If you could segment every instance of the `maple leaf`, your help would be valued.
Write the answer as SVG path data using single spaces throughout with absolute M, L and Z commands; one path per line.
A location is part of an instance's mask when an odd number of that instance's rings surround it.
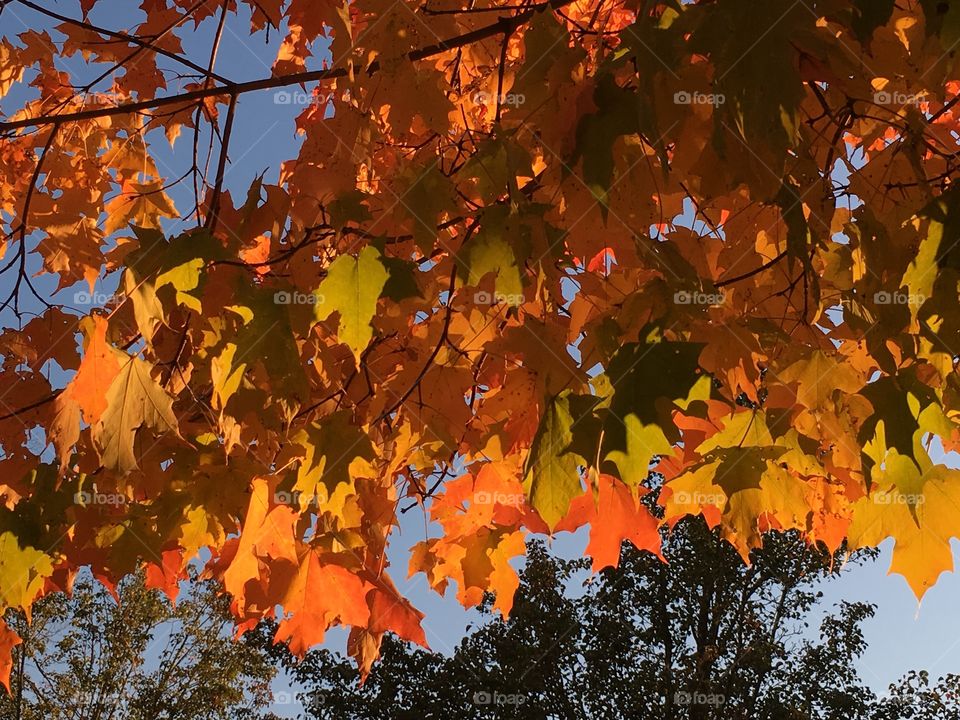
M 159 219 L 177 217 L 178 213 L 172 201 L 165 191 L 161 180 L 150 183 L 126 183 L 120 193 L 112 200 L 105 204 L 104 211 L 108 216 L 104 224 L 104 233 L 108 235 L 131 224 L 144 228 L 160 228 Z
M 819 352 L 815 352 L 809 357 L 799 361 L 778 373 L 778 378 L 785 382 L 797 382 L 797 403 L 811 411 L 827 409 L 830 401 L 836 392 L 847 393 L 854 393 L 860 390 L 864 384 L 863 379 L 855 368 L 842 363 Z
M 605 457 L 616 465 L 624 482 L 633 487 L 640 485 L 648 476 L 654 456 L 672 454 L 672 446 L 658 425 L 643 425 L 636 416 L 630 415 L 625 419 L 626 435 L 626 450 L 610 450 Z
M 147 563 L 145 571 L 145 587 L 161 590 L 172 604 L 176 601 L 179 591 L 179 581 L 182 577 L 183 561 L 182 551 L 178 549 L 164 550 L 159 562 Z
M 295 567 L 298 563 L 297 548 L 293 530 L 297 519 L 296 513 L 288 506 L 275 504 L 277 481 L 258 476 L 252 482 L 250 501 L 239 538 L 232 538 L 229 551 L 223 551 L 227 561 L 219 560 L 214 564 L 223 566 L 219 573 L 227 590 L 244 614 L 249 603 L 247 597 L 249 591 L 254 598 L 254 603 L 266 596 L 261 586 L 258 592 L 257 587 L 264 575 L 268 575 L 266 564 L 272 561 L 281 561 Z
M 122 354 L 110 345 L 106 338 L 108 322 L 100 316 L 91 316 L 83 320 L 80 327 L 84 333 L 84 350 L 83 357 L 77 372 L 55 401 L 55 415 L 50 427 L 50 440 L 57 450 L 62 474 L 67 466 L 72 449 L 79 439 L 81 415 L 90 426 L 98 423 L 108 405 L 107 394 L 114 380 L 120 371 Z
M 476 286 L 485 275 L 493 273 L 496 279 L 496 292 L 494 300 L 502 300 L 508 304 L 516 306 L 523 303 L 523 285 L 514 250 L 508 238 L 514 237 L 518 234 L 516 217 L 510 217 L 508 207 L 498 206 L 487 211 L 481 219 L 481 228 L 464 246 L 461 254 L 467 258 L 465 265 L 465 284 Z
M 51 224 L 46 226 L 47 237 L 41 244 L 45 268 L 50 272 L 60 274 L 59 288 L 71 286 L 80 280 L 85 280 L 92 292 L 104 259 L 100 247 L 103 235 L 93 218 L 85 217 L 74 223 L 60 226 Z
M 382 576 L 367 595 L 367 601 L 369 608 L 369 618 L 366 627 L 355 626 L 351 629 L 348 639 L 348 652 L 357 662 L 362 681 L 370 672 L 373 663 L 379 655 L 382 638 L 385 632 L 390 631 L 407 641 L 417 643 L 424 647 L 428 647 L 421 623 L 423 614 L 416 610 L 406 599 L 402 597 L 387 576 Z
M 10 682 L 10 677 L 13 667 L 13 659 L 12 654 L 15 646 L 22 644 L 22 640 L 16 632 L 11 629 L 3 619 L 0 619 L 0 681 L 6 689 L 9 695 L 11 691 Z
M 913 460 L 892 449 L 886 452 L 882 464 L 874 467 L 874 490 L 853 504 L 848 537 L 853 547 L 874 546 L 891 536 L 896 539 L 889 571 L 903 575 L 919 601 L 942 573 L 954 568 L 950 538 L 960 537 L 957 511 L 960 506 L 960 471 L 933 465 L 924 457 L 926 468 L 923 472 Z
M 126 472 L 138 468 L 137 455 L 134 446 L 138 433 L 149 427 L 160 433 L 169 432 L 180 438 L 177 419 L 173 411 L 173 398 L 152 378 L 152 365 L 137 357 L 130 355 L 119 370 L 106 393 L 106 409 L 94 426 L 92 434 L 104 466 Z
M 432 539 L 415 545 L 410 560 L 409 575 L 424 571 L 432 588 L 442 594 L 446 591 L 448 580 L 453 579 L 457 584 L 457 599 L 465 608 L 479 605 L 488 590 L 496 595 L 494 606 L 504 617 L 509 616 L 519 579 L 509 560 L 525 552 L 525 535 L 521 530 L 514 531 L 494 526 L 480 528 L 466 536 Z
M 367 461 L 372 460 L 374 455 L 368 436 L 350 422 L 349 411 L 339 411 L 310 426 L 298 434 L 293 440 L 305 448 L 305 457 L 298 471 L 295 488 L 302 511 L 315 502 L 326 511 L 337 513 L 338 509 L 342 511 L 345 495 L 355 493 L 356 489 L 353 480 L 357 470 L 367 470 L 366 475 L 376 475 Z
M 3 69 L 0 73 L 0 99 L 5 96 L 13 85 L 21 80 L 24 70 L 24 66 L 18 62 L 17 57 L 18 53 L 15 47 L 4 38 L 0 43 L 0 65 Z
M 582 486 L 580 467 L 587 464 L 587 460 L 573 449 L 575 414 L 582 409 L 584 399 L 565 394 L 555 398 L 544 415 L 531 448 L 524 474 L 524 486 L 531 503 L 549 527 L 555 526 L 567 513 L 571 500 L 581 494 Z
M 955 105 L 960 12 L 951 3 L 850 0 L 809 8 L 790 0 L 620 4 L 609 1 L 443 9 L 373 3 L 247 2 L 191 10 L 178 3 L 146 2 L 128 44 L 150 46 L 133 61 L 89 23 L 57 15 L 57 33 L 0 29 L 0 287 L 0 309 L 15 318 L 0 333 L 2 500 L 10 511 L 40 517 L 44 540 L 10 529 L 10 558 L 37 563 L 27 591 L 5 601 L 29 605 L 39 591 L 62 589 L 83 565 L 109 587 L 145 566 L 152 583 L 172 594 L 181 563 L 209 551 L 208 572 L 223 582 L 241 631 L 270 616 L 284 619 L 284 638 L 302 651 L 332 623 L 351 624 L 347 649 L 368 674 L 387 631 L 422 642 L 421 616 L 393 587 L 384 569 L 404 501 L 417 502 L 439 534 L 413 546 L 409 569 L 470 606 L 494 589 L 498 611 L 509 612 L 525 535 L 588 524 L 595 567 L 613 564 L 624 538 L 656 551 L 656 527 L 645 493 L 658 482 L 666 526 L 697 512 L 746 559 L 768 531 L 792 530 L 831 549 L 894 540 L 894 567 L 920 596 L 950 564 L 956 474 L 926 448 L 960 449 L 960 400 L 955 361 L 959 341 L 960 223 L 956 177 L 960 113 Z M 269 76 L 230 82 L 195 41 L 219 22 L 230 36 L 282 34 Z M 245 168 L 249 92 L 276 92 L 269 122 L 291 120 L 301 141 L 277 145 L 278 183 Z M 119 301 L 78 321 L 59 308 L 66 285 L 87 282 L 91 303 L 100 273 L 118 280 Z M 127 498 L 123 505 L 63 504 L 72 488 L 95 489 Z M 213 141 L 195 157 L 169 151 L 184 126 Z M 80 92 L 89 62 L 115 66 L 112 85 Z M 36 436 L 53 443 L 59 474 L 37 446 Z M 15 638 L 0 631 L 0 671 Z M 53 284 L 35 284 L 32 270 L 60 275 Z M 347 595 L 311 602 L 333 584 Z M 31 547 L 49 547 L 53 574 Z M 82 17 L 96 13 L 94 0 L 80 0 Z M 234 177 L 249 190 L 234 203 Z M 330 61 L 310 60 L 323 43 Z M 42 300 L 49 308 L 23 325 Z
M 658 529 L 659 523 L 642 504 L 639 499 L 650 491 L 642 490 L 637 494 L 624 483 L 609 475 L 599 474 L 595 477 L 596 484 L 572 502 L 569 512 L 556 529 L 572 531 L 585 524 L 590 524 L 590 536 L 585 552 L 592 557 L 592 571 L 597 572 L 606 567 L 618 567 L 622 542 L 629 539 L 637 549 L 648 550 L 660 557 L 661 538 Z
M 0 619 L 0 681 L 7 690 L 8 695 L 10 692 L 10 674 L 13 670 L 13 649 L 24 641 L 18 636 L 3 619 Z
M 352 626 L 366 626 L 370 618 L 370 611 L 364 599 L 371 587 L 343 566 L 333 563 L 324 563 L 319 552 L 308 548 L 302 555 L 296 577 L 281 600 L 284 607 L 292 615 L 279 623 L 274 642 L 287 642 L 292 653 L 302 655 L 323 641 L 326 629 L 332 624 L 340 623 Z
M 361 351 L 369 344 L 373 332 L 370 322 L 376 311 L 377 302 L 388 276 L 376 249 L 368 245 L 356 257 L 345 255 L 338 257 L 328 269 L 327 276 L 316 290 L 315 316 L 318 321 L 326 320 L 334 312 L 339 314 L 339 339 L 350 347 L 358 364 Z
M 22 547 L 14 533 L 6 531 L 0 534 L 0 603 L 5 607 L 13 607 L 22 608 L 29 619 L 31 605 L 43 589 L 45 579 L 53 573 L 52 559 L 45 553 L 31 547 Z

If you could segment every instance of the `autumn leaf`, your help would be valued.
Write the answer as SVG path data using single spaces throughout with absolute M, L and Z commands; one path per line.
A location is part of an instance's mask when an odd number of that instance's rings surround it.
M 874 490 L 854 504 L 848 536 L 853 547 L 873 546 L 890 537 L 896 538 L 889 572 L 903 574 L 919 601 L 943 572 L 953 570 L 953 555 L 949 540 L 960 536 L 957 511 L 960 506 L 960 472 L 929 464 L 923 473 L 911 458 L 900 455 L 896 450 L 889 450 L 883 458 L 883 463 L 874 467 Z
M 6 531 L 0 534 L 0 602 L 5 607 L 22 608 L 29 618 L 31 605 L 43 588 L 45 579 L 53 573 L 53 562 L 47 554 L 31 547 L 22 547 L 13 533 Z
M 295 567 L 298 563 L 297 548 L 294 535 L 294 526 L 297 519 L 296 514 L 290 506 L 275 503 L 277 483 L 266 478 L 260 477 L 253 479 L 250 491 L 250 500 L 239 538 L 232 538 L 231 553 L 224 553 L 226 559 L 219 573 L 226 589 L 234 598 L 241 615 L 245 615 L 248 606 L 266 598 L 268 591 L 258 586 L 264 576 L 268 577 L 268 566 L 274 560 Z M 248 592 L 253 600 L 248 602 Z
M 643 425 L 636 416 L 630 415 L 625 419 L 626 433 L 626 450 L 610 450 L 605 457 L 616 465 L 624 482 L 633 487 L 639 486 L 648 476 L 654 456 L 672 454 L 672 447 L 658 425 Z
M 810 9 L 791 0 L 663 3 L 578 3 L 432 8 L 269 0 L 195 9 L 188 22 L 172 25 L 165 3 L 145 3 L 128 44 L 156 48 L 133 59 L 69 12 L 48 31 L 0 27 L 0 378 L 1 514 L 9 515 L 2 561 L 26 568 L 25 585 L 2 584 L 0 602 L 27 609 L 41 592 L 64 590 L 83 566 L 111 589 L 135 571 L 172 596 L 182 564 L 200 556 L 228 595 L 239 633 L 268 618 L 282 622 L 282 638 L 302 652 L 334 624 L 350 625 L 346 648 L 368 674 L 388 631 L 420 643 L 423 618 L 391 582 L 388 556 L 410 550 L 409 570 L 471 607 L 493 590 L 497 611 L 509 613 L 527 536 L 587 526 L 595 568 L 614 564 L 623 539 L 656 553 L 659 521 L 648 492 L 656 489 L 667 528 L 696 513 L 746 559 L 770 532 L 790 531 L 832 549 L 894 543 L 894 565 L 920 597 L 951 564 L 956 479 L 945 458 L 960 450 L 958 153 L 957 60 L 949 51 L 960 37 L 960 12 L 950 3 L 851 0 Z M 232 83 L 221 62 L 201 79 L 219 23 L 224 34 L 263 49 L 264 75 Z M 271 132 L 267 166 L 257 165 L 248 132 L 252 112 Z M 413 540 L 397 531 L 403 513 L 422 514 L 428 534 Z M 71 503 L 77 490 L 122 496 L 123 504 Z M 196 131 L 195 152 L 169 152 L 184 127 Z M 107 83 L 88 87 L 87 64 L 115 68 Z M 81 18 L 109 16 L 104 0 L 81 0 Z M 0 672 L 17 638 L 0 629 Z M 248 99 L 267 87 L 274 102 L 254 106 Z
M 171 199 L 166 193 L 161 180 L 151 183 L 131 183 L 125 184 L 118 195 L 104 206 L 104 212 L 108 215 L 104 227 L 104 232 L 108 235 L 131 224 L 144 228 L 160 228 L 160 218 L 176 217 L 178 213 Z
M 302 554 L 297 575 L 282 599 L 283 607 L 292 615 L 279 623 L 275 638 L 275 642 L 287 642 L 292 653 L 302 656 L 306 651 L 322 642 L 327 628 L 333 623 L 365 627 L 370 617 L 370 611 L 365 601 L 365 594 L 371 590 L 359 577 L 345 568 L 334 563 L 324 563 L 316 551 L 309 549 Z
M 349 411 L 340 411 L 325 418 L 321 423 L 313 424 L 293 439 L 305 448 L 304 459 L 298 471 L 295 488 L 302 511 L 315 502 L 325 510 L 337 514 L 338 508 L 342 509 L 346 494 L 355 493 L 354 472 L 367 470 L 366 475 L 371 476 L 376 474 L 367 461 L 372 460 L 374 455 L 368 436 L 350 423 Z
M 349 654 L 356 660 L 362 679 L 366 678 L 379 654 L 383 635 L 389 630 L 404 640 L 417 643 L 424 647 L 428 647 L 421 623 L 423 615 L 401 596 L 387 576 L 382 576 L 367 595 L 367 602 L 371 613 L 366 627 L 355 626 L 350 631 L 347 647 Z
M 524 488 L 532 505 L 551 528 L 567 513 L 571 500 L 581 493 L 582 485 L 580 467 L 588 462 L 572 448 L 574 438 L 573 431 L 578 405 L 582 405 L 582 399 L 565 394 L 554 399 L 543 418 L 531 448 L 524 474 Z
M 477 606 L 482 600 L 484 593 L 488 590 L 496 595 L 494 606 L 504 617 L 508 616 L 513 604 L 514 593 L 519 586 L 518 574 L 509 561 L 525 552 L 525 536 L 523 532 L 487 527 L 452 542 L 441 540 L 432 540 L 417 544 L 414 548 L 410 562 L 410 575 L 421 571 L 426 573 L 432 587 L 440 593 L 445 592 L 448 580 L 453 579 L 457 584 L 457 599 L 465 607 Z
M 182 552 L 178 549 L 172 549 L 163 551 L 158 562 L 151 562 L 147 564 L 145 572 L 145 587 L 161 590 L 171 603 L 175 604 L 179 591 L 179 583 L 184 565 Z
M 492 300 L 502 301 L 510 305 L 519 305 L 523 303 L 523 285 L 511 239 L 519 234 L 518 219 L 509 215 L 508 209 L 500 205 L 486 212 L 481 220 L 481 228 L 464 246 L 461 254 L 467 258 L 465 265 L 464 282 L 468 285 L 476 287 L 489 272 L 495 276 L 495 296 Z
M 57 450 L 62 475 L 67 465 L 72 449 L 79 439 L 81 415 L 89 425 L 96 425 L 107 408 L 107 394 L 114 380 L 120 371 L 122 354 L 110 345 L 106 338 L 108 323 L 101 316 L 90 316 L 81 323 L 81 328 L 84 333 L 84 354 L 77 373 L 55 400 L 55 415 L 50 428 L 50 440 Z
M 611 476 L 601 474 L 596 476 L 595 488 L 591 486 L 585 494 L 573 500 L 568 514 L 558 526 L 558 530 L 573 530 L 585 524 L 590 524 L 590 534 L 586 553 L 592 557 L 592 569 L 594 573 L 606 567 L 618 567 L 623 540 L 629 540 L 637 549 L 649 551 L 660 557 L 661 538 L 658 529 L 659 523 L 639 499 L 649 492 L 643 489 L 637 494 L 623 482 Z
M 105 411 L 93 428 L 93 436 L 103 465 L 125 473 L 138 467 L 137 454 L 135 444 L 138 434 L 148 427 L 159 433 L 171 433 L 179 438 L 178 423 L 173 410 L 173 400 L 151 375 L 152 367 L 140 358 L 131 356 L 123 364 L 107 390 Z
M 9 695 L 11 691 L 10 682 L 10 677 L 13 666 L 13 649 L 18 645 L 22 644 L 22 639 L 7 624 L 3 619 L 0 619 L 0 681 L 6 689 Z
M 371 320 L 375 314 L 377 301 L 387 279 L 387 273 L 376 250 L 368 246 L 361 251 L 357 257 L 345 255 L 337 258 L 327 271 L 327 276 L 316 290 L 315 316 L 318 321 L 326 320 L 334 312 L 339 313 L 339 325 L 338 338 L 350 347 L 358 363 L 361 351 L 366 347 L 372 336 Z

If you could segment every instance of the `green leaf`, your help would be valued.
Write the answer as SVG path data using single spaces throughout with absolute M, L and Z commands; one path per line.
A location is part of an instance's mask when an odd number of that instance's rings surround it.
M 234 303 L 226 308 L 240 319 L 236 330 L 229 334 L 224 333 L 218 354 L 211 360 L 211 378 L 214 384 L 214 396 L 218 409 L 223 410 L 227 401 L 242 387 L 242 380 L 247 367 L 259 362 L 265 371 L 272 390 L 271 400 L 281 406 L 287 415 L 291 416 L 309 391 L 303 364 L 291 324 L 291 313 L 302 310 L 305 316 L 312 314 L 308 305 L 289 305 L 291 293 L 286 291 L 274 292 L 251 284 L 246 276 L 238 276 L 233 295 Z
M 139 329 L 147 340 L 152 338 L 157 323 L 166 323 L 166 310 L 164 300 L 187 307 L 198 313 L 202 313 L 199 291 L 202 285 L 205 268 L 211 261 L 224 258 L 226 253 L 221 243 L 206 231 L 192 231 L 168 240 L 159 231 L 139 228 L 133 228 L 141 246 L 128 255 L 125 262 L 127 267 L 124 277 L 126 294 L 130 297 Z M 161 293 L 166 286 L 172 289 Z M 172 291 L 172 300 L 167 294 Z
M 960 40 L 960 6 L 955 2 L 949 2 L 942 0 L 920 0 L 926 19 L 926 30 L 928 35 L 939 35 L 942 49 L 952 51 Z
M 372 460 L 375 454 L 368 436 L 363 430 L 352 423 L 350 411 L 338 411 L 298 432 L 293 441 L 303 446 L 307 452 L 298 472 L 295 488 L 300 494 L 300 506 L 305 509 L 316 496 L 322 504 L 331 500 L 342 484 L 354 488 L 349 466 L 357 458 Z
M 858 433 L 858 440 L 865 449 L 878 433 L 878 426 L 882 427 L 882 446 L 872 453 L 894 449 L 902 455 L 910 457 L 919 465 L 915 452 L 915 438 L 917 433 L 921 432 L 920 417 L 931 417 L 924 412 L 928 406 L 940 404 L 934 391 L 918 379 L 913 370 L 905 369 L 895 376 L 880 378 L 864 386 L 860 393 L 869 400 L 875 412 L 863 422 Z M 875 460 L 869 452 L 864 452 L 863 459 L 865 472 L 869 472 Z
M 659 425 L 643 425 L 635 415 L 629 415 L 624 421 L 626 432 L 626 450 L 612 450 L 606 454 L 605 459 L 615 464 L 624 483 L 632 487 L 638 487 L 649 475 L 651 462 L 654 456 L 672 454 L 672 447 Z
M 520 306 L 524 302 L 522 278 L 515 253 L 509 238 L 516 238 L 520 233 L 520 226 L 517 216 L 510 213 L 509 208 L 498 204 L 483 214 L 479 231 L 464 245 L 462 255 L 466 258 L 466 262 L 461 264 L 465 274 L 464 283 L 469 286 L 477 286 L 485 275 L 493 272 L 496 276 L 496 296 L 493 300 L 515 306 Z
M 323 321 L 336 311 L 339 315 L 338 339 L 350 347 L 358 364 L 361 352 L 366 348 L 372 337 L 371 321 L 376 311 L 377 302 L 388 278 L 388 274 L 381 260 L 380 252 L 368 245 L 357 256 L 341 255 L 328 268 L 327 276 L 316 291 L 315 317 L 316 321 Z
M 698 371 L 698 359 L 703 346 L 697 343 L 675 342 L 658 342 L 645 344 L 629 344 L 622 347 L 609 362 L 606 374 L 614 390 L 610 405 L 611 413 L 604 425 L 604 447 L 613 450 L 628 451 L 627 442 L 628 437 L 624 419 L 634 415 L 643 427 L 654 423 L 659 426 L 670 443 L 680 439 L 673 425 L 670 412 L 676 400 L 685 400 L 701 375 Z
M 542 418 L 531 448 L 524 474 L 524 489 L 532 505 L 549 527 L 553 528 L 567 513 L 571 500 L 582 493 L 580 466 L 588 465 L 586 458 L 574 449 L 574 426 L 579 418 L 584 417 L 583 410 L 596 401 L 593 397 L 572 395 L 567 391 L 553 399 Z
M 895 6 L 895 0 L 853 0 L 854 14 L 851 26 L 857 39 L 863 44 L 868 43 L 871 39 L 874 31 L 878 28 L 885 26 L 891 17 Z

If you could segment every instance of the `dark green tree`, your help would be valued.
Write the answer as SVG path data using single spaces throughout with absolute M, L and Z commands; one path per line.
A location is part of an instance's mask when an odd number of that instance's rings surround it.
M 858 678 L 855 663 L 867 647 L 861 625 L 874 614 L 872 604 L 842 602 L 811 628 L 822 593 L 818 587 L 841 574 L 840 557 L 809 547 L 793 533 L 771 533 L 748 565 L 700 519 L 686 519 L 663 539 L 667 563 L 624 545 L 620 567 L 590 577 L 583 562 L 559 560 L 538 542 L 532 543 L 511 617 L 505 622 L 494 617 L 490 600 L 480 608 L 487 620 L 463 639 L 451 657 L 425 651 L 387 637 L 381 659 L 364 685 L 357 684 L 355 667 L 326 650 L 312 651 L 300 662 L 271 642 L 272 629 L 264 625 L 247 640 L 266 649 L 292 677 L 306 718 L 359 720 L 421 718 L 572 719 L 639 718 L 661 720 L 955 720 L 957 679 L 949 676 L 932 685 L 925 673 L 912 674 L 881 699 Z M 854 555 L 852 563 L 868 560 L 872 552 Z

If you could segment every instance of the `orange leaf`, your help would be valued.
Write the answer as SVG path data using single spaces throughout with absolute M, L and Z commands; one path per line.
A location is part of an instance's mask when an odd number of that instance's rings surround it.
M 95 425 L 107 408 L 107 392 L 121 368 L 120 354 L 106 339 L 108 321 L 103 317 L 96 315 L 85 318 L 80 324 L 84 337 L 84 352 L 78 371 L 56 399 L 54 405 L 54 418 L 50 428 L 50 439 L 57 451 L 61 474 L 65 471 L 72 449 L 79 439 L 81 416 L 90 425 Z
M 153 562 L 146 564 L 145 577 L 145 587 L 152 589 L 160 589 L 173 605 L 176 601 L 179 591 L 179 581 L 182 575 L 183 557 L 182 551 L 177 549 L 163 551 L 160 563 Z
M 13 659 L 12 654 L 13 648 L 22 643 L 22 640 L 17 633 L 10 628 L 2 618 L 0 618 L 0 681 L 6 689 L 9 694 L 11 690 L 10 685 L 10 677 L 13 665 Z
M 291 652 L 300 656 L 323 641 L 327 628 L 336 623 L 354 626 L 366 626 L 370 618 L 370 611 L 364 598 L 370 587 L 355 574 L 338 564 L 324 563 L 316 550 L 310 549 L 303 554 L 298 572 L 283 598 L 282 605 L 291 615 L 280 622 L 274 640 L 278 642 L 287 641 Z
M 590 523 L 590 536 L 586 551 L 593 559 L 592 570 L 596 572 L 606 567 L 618 567 L 621 545 L 624 540 L 630 540 L 638 549 L 648 550 L 661 558 L 661 539 L 658 531 L 659 523 L 639 501 L 625 484 L 610 475 L 601 474 L 597 476 L 598 489 L 596 499 L 591 488 L 572 501 L 570 510 L 556 530 L 573 530 L 585 524 Z M 649 491 L 639 488 L 640 497 Z
M 235 599 L 238 608 L 244 616 L 248 605 L 248 592 L 263 604 L 266 597 L 265 584 L 269 578 L 269 572 L 262 572 L 261 565 L 273 561 L 283 561 L 295 566 L 298 562 L 294 533 L 297 515 L 290 507 L 275 505 L 273 501 L 276 482 L 263 478 L 254 478 L 250 502 L 240 537 L 235 548 L 235 553 L 222 573 L 225 588 Z

